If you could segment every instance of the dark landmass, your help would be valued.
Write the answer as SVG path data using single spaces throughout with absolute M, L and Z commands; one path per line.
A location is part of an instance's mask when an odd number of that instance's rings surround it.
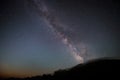
M 90 79 L 97 79 L 95 80 L 102 79 L 113 79 L 115 80 L 119 78 L 120 80 L 120 60 L 114 60 L 106 59 L 102 60 L 104 59 L 100 60 L 92 61 L 91 62 L 84 64 L 80 64 L 72 68 L 68 69 L 55 71 L 53 75 L 49 74 L 45 74 L 41 76 L 37 76 L 24 78 L 15 78 L 3 79 L 1 78 L 0 80 L 77 80 L 88 79 L 92 80 Z

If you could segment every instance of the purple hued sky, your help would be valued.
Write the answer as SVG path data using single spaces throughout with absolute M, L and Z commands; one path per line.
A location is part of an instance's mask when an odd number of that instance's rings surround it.
M 49 73 L 53 73 L 55 70 L 69 68 L 81 63 L 81 64 L 94 59 L 105 58 L 103 57 L 110 58 L 118 59 L 120 58 L 119 49 L 120 49 L 119 44 L 119 37 L 120 15 L 120 10 L 119 12 L 120 7 L 118 2 L 117 1 L 109 0 L 99 0 L 101 1 L 95 0 L 52 0 L 1 0 L 0 3 L 0 75 L 8 77 L 24 77 L 29 76 L 40 75 Z

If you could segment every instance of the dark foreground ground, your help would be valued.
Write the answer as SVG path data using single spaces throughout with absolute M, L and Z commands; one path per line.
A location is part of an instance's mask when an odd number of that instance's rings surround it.
M 46 74 L 42 76 L 37 76 L 26 78 L 15 78 L 3 79 L 1 78 L 0 80 L 82 80 L 87 79 L 91 80 L 93 79 L 97 80 L 101 79 L 99 80 L 107 79 L 120 80 L 120 60 L 113 60 L 105 59 L 107 60 L 103 59 L 105 60 L 100 60 L 92 61 L 88 63 L 84 64 L 80 64 L 72 68 L 64 70 L 61 70 L 55 71 L 53 75 L 47 74 Z

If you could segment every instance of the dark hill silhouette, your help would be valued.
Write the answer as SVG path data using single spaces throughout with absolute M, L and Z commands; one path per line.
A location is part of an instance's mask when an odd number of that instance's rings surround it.
M 120 60 L 113 60 L 107 59 L 105 60 L 100 60 L 92 61 L 88 63 L 84 64 L 80 64 L 72 68 L 64 70 L 61 70 L 55 71 L 53 75 L 47 74 L 42 76 L 38 76 L 26 78 L 10 78 L 6 80 L 75 80 L 90 79 L 105 79 L 105 78 L 109 79 L 113 78 L 115 80 L 115 78 L 119 78 L 120 80 Z

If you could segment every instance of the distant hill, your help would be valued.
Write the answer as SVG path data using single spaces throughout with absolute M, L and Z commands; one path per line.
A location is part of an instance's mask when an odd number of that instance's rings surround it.
M 54 76 L 56 76 L 62 79 L 76 80 L 83 79 L 96 79 L 94 78 L 98 79 L 95 77 L 102 78 L 106 78 L 104 77 L 109 78 L 113 77 L 115 78 L 119 77 L 120 79 L 120 60 L 115 60 L 105 59 L 107 60 L 103 59 L 105 60 L 100 60 L 92 61 L 88 63 L 84 64 L 80 64 L 68 70 L 64 70 L 58 71 L 55 72 Z
M 72 68 L 68 69 L 55 71 L 53 75 L 47 74 L 46 74 L 42 76 L 37 76 L 29 78 L 10 78 L 7 80 L 74 80 L 89 79 L 97 79 L 95 80 L 100 79 L 105 79 L 105 78 L 109 79 L 113 78 L 114 80 L 119 78 L 120 80 L 120 60 L 112 60 L 108 59 L 104 60 L 106 59 L 102 60 L 104 59 L 100 60 L 92 61 L 91 62 L 84 64 L 80 64 Z

